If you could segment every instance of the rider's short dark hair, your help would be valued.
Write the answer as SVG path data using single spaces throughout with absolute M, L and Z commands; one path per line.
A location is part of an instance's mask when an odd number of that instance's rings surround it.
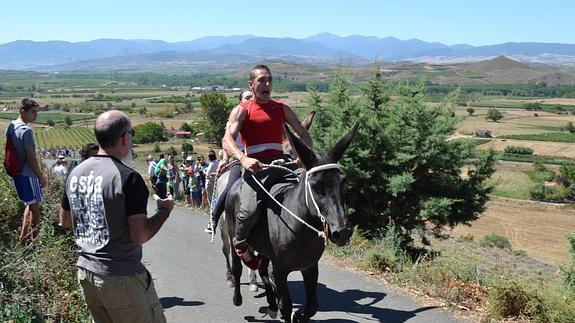
M 266 70 L 271 76 L 271 71 L 269 67 L 268 66 L 263 64 L 259 64 L 252 68 L 252 69 L 250 72 L 250 80 L 252 81 L 256 78 L 257 74 L 256 71 L 261 70 Z

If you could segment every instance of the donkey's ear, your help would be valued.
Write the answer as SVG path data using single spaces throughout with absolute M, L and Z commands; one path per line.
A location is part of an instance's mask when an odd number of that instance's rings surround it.
M 304 165 L 306 169 L 312 168 L 316 162 L 317 158 L 315 154 L 311 148 L 307 146 L 304 142 L 291 132 L 288 127 L 284 124 L 285 131 L 292 147 Z
M 339 161 L 343 154 L 346 150 L 351 142 L 359 126 L 359 122 L 357 122 L 350 131 L 337 142 L 333 148 L 329 151 L 327 155 L 329 160 L 336 163 Z
M 308 114 L 308 115 L 301 123 L 301 124 L 305 129 L 309 130 L 310 127 L 312 123 L 316 112 L 314 111 L 313 111 Z

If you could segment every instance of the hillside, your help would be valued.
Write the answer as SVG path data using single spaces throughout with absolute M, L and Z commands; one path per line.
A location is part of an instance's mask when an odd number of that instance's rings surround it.
M 492 83 L 496 84 L 511 83 L 528 83 L 535 84 L 544 82 L 549 85 L 564 84 L 575 84 L 575 76 L 573 73 L 564 71 L 561 69 L 543 65 L 526 64 L 509 58 L 505 56 L 499 56 L 489 60 L 471 63 L 456 64 L 449 66 L 460 75 L 471 75 L 476 83 Z
M 81 62 L 119 57 L 134 57 L 134 61 L 138 61 L 143 55 L 171 52 L 185 52 L 191 55 L 185 62 L 196 64 L 202 63 L 201 54 L 206 52 L 216 62 L 230 62 L 236 55 L 249 56 L 251 60 L 280 59 L 296 63 L 302 63 L 351 65 L 364 64 L 375 60 L 393 62 L 407 61 L 415 63 L 449 64 L 487 60 L 502 55 L 527 63 L 541 63 L 562 66 L 575 66 L 575 44 L 534 43 L 508 43 L 477 47 L 465 44 L 447 45 L 437 42 L 428 42 L 416 39 L 401 40 L 394 37 L 379 37 L 355 35 L 341 37 L 327 33 L 321 33 L 314 36 L 300 39 L 285 37 L 260 37 L 251 35 L 229 36 L 209 36 L 189 41 L 173 42 L 139 39 L 134 40 L 118 39 L 101 39 L 81 42 L 55 41 L 38 42 L 21 40 L 0 45 L 0 69 L 32 70 L 69 70 L 74 68 L 82 70 L 89 66 L 99 67 L 96 61 L 85 64 Z M 157 63 L 161 65 L 166 62 L 160 59 Z M 117 68 L 121 70 L 126 67 L 122 65 Z M 146 63 L 146 68 L 154 64 Z

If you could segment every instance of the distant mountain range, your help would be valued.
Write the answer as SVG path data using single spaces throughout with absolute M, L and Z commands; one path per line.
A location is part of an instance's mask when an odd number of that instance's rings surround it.
M 302 39 L 259 37 L 251 35 L 235 36 L 211 36 L 189 41 L 171 43 L 159 40 L 138 40 L 104 39 L 81 42 L 54 41 L 38 42 L 22 40 L 0 45 L 0 69 L 54 71 L 101 70 L 199 70 L 216 67 L 249 64 L 266 60 L 280 60 L 295 63 L 309 63 L 319 65 L 361 65 L 377 60 L 381 62 L 393 62 L 404 61 L 420 63 L 451 63 L 480 61 L 503 55 L 525 63 L 540 63 L 575 67 L 575 44 L 535 43 L 508 43 L 485 46 L 473 46 L 464 44 L 448 46 L 437 42 L 427 42 L 415 39 L 402 40 L 392 37 L 380 38 L 376 37 L 356 36 L 341 37 L 327 33 L 323 33 Z

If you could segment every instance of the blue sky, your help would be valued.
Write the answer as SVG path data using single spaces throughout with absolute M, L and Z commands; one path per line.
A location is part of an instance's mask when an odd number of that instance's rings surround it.
M 303 38 L 322 32 L 329 32 L 339 36 L 358 35 L 384 37 L 393 36 L 403 40 L 415 38 L 430 42 L 436 41 L 449 45 L 464 43 L 475 45 L 486 45 L 507 42 L 551 42 L 575 44 L 575 0 L 504 0 L 442 1 L 404 0 L 400 1 L 374 0 L 347 0 L 236 1 L 218 0 L 207 1 L 179 0 L 39 0 L 33 1 L 20 0 L 16 1 L 3 1 L 0 23 L 0 44 L 22 39 L 40 41 L 53 40 L 82 41 L 103 38 L 144 39 L 158 39 L 168 41 L 191 40 L 206 36 L 222 36 L 252 34 L 258 36 Z

